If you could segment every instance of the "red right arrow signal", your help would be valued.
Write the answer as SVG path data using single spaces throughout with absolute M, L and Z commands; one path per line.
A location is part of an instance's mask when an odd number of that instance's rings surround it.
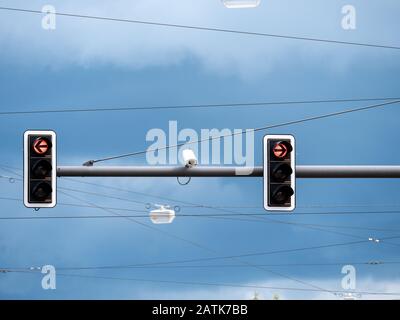
M 277 143 L 273 148 L 273 152 L 275 157 L 278 158 L 283 158 L 287 156 L 288 150 L 287 146 L 283 143 Z

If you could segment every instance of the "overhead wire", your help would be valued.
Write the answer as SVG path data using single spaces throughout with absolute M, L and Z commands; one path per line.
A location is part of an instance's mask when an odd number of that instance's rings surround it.
M 223 209 L 259 209 L 261 206 L 239 205 L 225 204 L 221 205 L 209 204 L 203 204 L 175 198 L 163 196 L 163 195 L 148 193 L 150 192 L 140 192 L 135 190 L 124 188 L 114 186 L 114 185 L 99 183 L 84 181 L 78 179 L 65 177 L 61 177 L 62 180 L 70 181 L 76 183 L 104 188 L 108 190 L 112 190 L 124 192 L 152 198 L 155 198 L 163 200 L 170 201 L 174 203 L 180 203 L 179 207 L 184 208 L 197 208 L 216 209 L 214 210 Z M 333 204 L 321 205 L 317 204 L 303 205 L 299 205 L 295 208 L 341 208 L 352 207 L 356 208 L 375 207 L 393 207 L 400 207 L 400 203 L 383 203 L 381 204 Z M 364 211 L 354 212 L 355 214 L 362 213 L 369 213 Z M 387 213 L 395 213 L 398 211 L 390 211 Z M 303 214 L 297 212 L 295 214 Z M 330 212 L 325 214 L 331 214 Z M 333 214 L 337 212 L 332 212 Z
M 356 230 L 388 232 L 400 232 L 400 229 L 377 228 L 369 227 L 362 227 L 342 225 L 336 225 L 308 223 L 288 222 L 279 220 L 265 220 L 243 219 L 238 217 L 261 217 L 266 218 L 264 213 L 256 214 L 236 213 L 238 214 L 210 214 L 206 213 L 192 214 L 179 213 L 176 217 L 207 218 L 217 218 L 236 221 L 256 222 L 283 224 L 308 228 L 313 228 L 317 230 L 325 232 L 351 236 L 366 239 L 363 237 L 352 234 L 340 233 L 328 230 L 322 229 L 323 228 L 352 229 Z M 40 215 L 32 216 L 1 216 L 0 220 L 61 220 L 68 219 L 72 220 L 77 219 L 107 219 L 130 218 L 144 218 L 148 219 L 149 215 L 147 211 L 134 210 L 140 212 L 146 213 L 148 214 L 125 215 L 121 214 L 117 215 L 67 215 L 45 216 Z M 88 208 L 98 208 L 94 206 L 61 203 L 60 205 Z M 102 208 L 118 211 L 122 210 L 120 208 L 104 207 Z M 11 198 L 6 198 L 0 197 L 0 199 L 9 199 Z M 11 199 L 15 201 L 20 199 Z M 130 211 L 128 208 L 124 210 Z
M 164 196 L 147 192 L 141 192 L 134 190 L 113 186 L 113 185 L 90 182 L 72 178 L 61 177 L 61 179 L 81 184 L 105 188 L 105 189 L 125 192 L 142 196 L 164 200 L 183 204 L 178 206 L 182 208 L 203 208 L 219 210 L 220 209 L 258 209 L 260 206 L 228 205 L 202 204 Z M 400 207 L 400 203 L 390 203 L 372 204 L 368 203 L 362 204 L 355 204 L 351 203 L 345 204 L 336 204 L 329 204 L 323 205 L 317 204 L 301 205 L 295 206 L 298 208 L 323 209 L 341 208 L 345 208 L 349 207 L 354 208 L 379 207 L 389 207 L 391 208 Z M 336 211 L 318 212 L 296 212 L 296 215 L 309 214 L 322 215 L 320 214 L 329 215 L 342 214 L 346 215 L 351 214 L 373 214 L 377 213 L 381 214 L 388 213 L 400 213 L 400 211 L 395 210 L 375 211 L 371 211 L 369 212 L 364 210 L 362 211 L 342 211 L 334 212 Z M 9 166 L 4 164 L 0 164 L 0 167 L 12 174 L 15 174 L 21 177 L 23 176 L 14 171 L 6 170 L 9 168 L 16 170 L 21 170 L 18 168 Z M 138 210 L 123 208 L 109 208 L 121 211 L 138 211 Z M 18 178 L 11 176 L 0 176 L 0 178 L 16 180 L 18 180 Z M 61 205 L 71 205 L 73 204 L 57 203 Z M 281 215 L 278 213 L 274 213 L 274 215 Z M 77 188 L 73 190 L 79 192 Z M 20 200 L 18 199 L 8 199 L 11 200 Z M 139 210 L 139 212 L 144 212 L 146 211 Z M 108 195 L 102 194 L 103 197 Z M 287 216 L 286 212 L 284 215 Z
M 171 260 L 151 262 L 145 263 L 141 263 L 114 265 L 92 266 L 79 266 L 63 267 L 63 270 L 83 270 L 106 269 L 119 269 L 135 267 L 160 266 L 193 263 L 211 261 L 215 261 L 226 260 L 233 257 L 239 258 L 244 257 L 255 257 L 268 256 L 280 254 L 291 253 L 296 253 L 309 251 L 322 249 L 343 247 L 369 243 L 368 240 L 361 241 L 356 241 L 333 243 L 321 245 L 300 247 L 295 248 L 283 249 L 245 253 L 234 255 L 230 255 L 207 257 L 198 258 L 182 259 Z M 400 236 L 396 236 L 396 238 L 400 238 Z M 394 237 L 390 237 L 391 240 Z M 386 238 L 381 239 L 385 240 Z
M 316 287 L 313 285 L 308 283 L 283 274 L 270 270 L 264 268 L 262 269 L 269 272 L 283 277 L 306 285 Z M 241 263 L 243 263 L 247 265 L 252 266 L 252 265 L 246 262 L 241 261 Z M 83 201 L 82 199 L 72 196 L 76 199 Z M 99 206 L 95 205 L 96 206 L 101 209 L 103 209 Z M 185 241 L 187 240 L 185 239 L 184 239 Z M 65 193 L 64 191 L 63 193 Z M 88 204 L 90 204 L 89 202 Z M 93 205 L 92 203 L 91 205 Z M 233 258 L 235 258 L 234 256 Z
M 351 113 L 363 111 L 380 108 L 386 106 L 400 103 L 400 99 L 388 102 L 361 107 L 349 109 L 344 110 L 320 115 L 308 117 L 296 120 L 289 121 L 276 124 L 259 127 L 251 130 L 251 131 L 256 132 L 291 125 L 303 123 L 311 121 L 329 118 Z M 243 134 L 247 130 L 240 130 L 228 134 L 224 134 L 216 136 L 212 136 L 208 138 L 170 145 L 162 146 L 164 147 L 150 148 L 146 150 L 133 152 L 91 160 L 86 161 L 84 165 L 90 166 L 96 163 L 118 159 L 134 156 L 145 154 L 149 152 L 154 152 L 168 149 L 173 148 L 177 148 L 182 146 L 194 144 L 206 141 L 210 141 L 214 140 L 233 136 Z
M 198 109 L 202 110 L 222 108 L 236 109 L 244 107 L 249 108 L 256 108 L 269 106 L 286 105 L 314 104 L 329 103 L 358 102 L 377 101 L 400 100 L 400 97 L 394 97 L 392 98 L 386 97 L 380 98 L 371 98 L 337 99 L 315 100 L 303 100 L 281 101 L 250 102 L 239 103 L 235 102 L 231 103 L 197 104 L 175 105 L 157 106 L 118 107 L 111 107 L 101 108 L 97 107 L 75 108 L 65 108 L 43 109 L 38 110 L 34 109 L 30 110 L 6 111 L 1 111 L 0 116 L 9 115 L 24 115 L 69 113 L 102 112 L 131 111 L 173 110 Z
M 267 33 L 261 32 L 245 31 L 223 28 L 189 25 L 166 23 L 151 21 L 128 19 L 107 17 L 72 13 L 61 12 L 57 11 L 52 14 L 58 16 L 78 18 L 97 20 L 145 25 L 170 28 L 204 31 L 219 33 L 236 34 L 241 35 L 282 39 L 287 39 L 291 40 L 312 42 L 354 46 L 387 49 L 399 50 L 400 46 L 381 44 L 346 41 L 333 39 L 329 39 L 291 35 Z M 0 7 L 0 10 L 13 12 L 17 12 L 39 14 L 43 14 L 43 11 L 38 10 L 10 7 Z
M 179 217 L 222 218 L 230 218 L 230 220 L 236 220 L 252 222 L 256 222 L 255 220 L 243 219 L 237 219 L 237 217 L 263 217 L 262 222 L 285 224 L 313 229 L 330 233 L 335 233 L 355 237 L 364 238 L 364 237 L 327 230 L 320 228 L 339 228 L 371 231 L 394 232 L 398 232 L 400 230 L 392 229 L 352 226 L 317 224 L 290 222 L 273 219 L 265 216 L 265 213 L 243 213 L 224 210 L 225 213 L 221 214 L 201 213 L 185 213 L 179 214 Z M 118 218 L 149 218 L 148 214 L 140 215 L 123 215 L 119 214 L 110 216 L 104 215 L 76 215 L 68 216 L 64 215 L 60 216 L 20 216 L 0 217 L 0 220 L 39 220 L 62 219 L 93 219 Z M 114 199 L 138 203 L 135 200 L 111 196 L 108 194 L 89 192 L 87 194 L 94 195 L 104 198 Z M 105 207 L 101 208 L 118 211 L 133 211 L 135 212 L 148 213 L 144 210 L 138 210 L 125 208 Z M 69 206 L 89 208 L 100 208 L 96 205 L 82 205 L 66 203 L 60 203 L 60 205 Z M 85 194 L 85 191 L 76 189 L 59 187 L 62 190 L 67 190 Z M 0 197 L 0 199 L 6 200 L 21 201 L 16 198 Z M 218 208 L 218 211 L 222 211 L 222 208 Z M 379 213 L 382 211 L 376 211 L 373 213 Z M 399 213 L 400 211 L 389 211 Z M 312 214 L 310 213 L 301 213 L 304 214 Z M 138 202 L 142 204 L 146 202 Z
M 352 234 L 323 229 L 326 228 L 336 228 L 353 229 L 373 231 L 397 232 L 398 230 L 393 229 L 375 228 L 347 226 L 338 226 L 305 223 L 289 222 L 275 219 L 267 217 L 263 214 L 251 213 L 241 213 L 217 209 L 220 211 L 225 211 L 228 213 L 220 214 L 211 214 L 207 213 L 197 214 L 179 214 L 180 217 L 193 217 L 216 218 L 253 222 L 257 222 L 255 220 L 245 219 L 237 219 L 237 217 L 249 216 L 255 219 L 262 216 L 261 222 L 266 223 L 273 223 L 284 224 L 322 231 L 328 233 L 334 233 L 346 236 L 363 239 L 364 237 Z M 66 216 L 37 216 L 33 217 L 29 216 L 7 217 L 0 217 L 0 220 L 33 220 L 62 219 L 100 219 L 120 217 L 121 218 L 148 218 L 148 215 L 122 215 L 120 214 L 116 216 L 97 215 L 93 216 L 84 215 Z M 131 199 L 127 199 L 103 194 L 90 192 L 89 194 L 121 200 L 124 200 L 132 202 L 138 202 Z M 83 190 L 79 190 L 68 188 L 61 188 L 64 190 L 71 190 L 77 192 L 84 192 Z M 89 205 L 83 207 L 99 208 L 97 206 Z M 114 210 L 119 210 L 119 208 L 107 208 Z M 147 211 L 134 210 L 133 211 L 145 212 Z M 70 206 L 73 204 L 65 204 Z M 76 207 L 80 205 L 72 205 Z M 125 209 L 125 211 L 129 211 L 129 209 Z M 5 199 L 9 200 L 11 199 L 7 198 Z M 17 200 L 16 198 L 11 200 Z
M 254 285 L 250 284 L 236 284 L 224 283 L 206 282 L 169 280 L 159 279 L 147 279 L 135 278 L 89 275 L 70 273 L 57 273 L 57 276 L 66 277 L 85 279 L 106 280 L 129 281 L 150 283 L 163 284 L 171 284 L 197 286 L 211 286 L 235 288 L 279 290 L 284 291 L 314 292 L 319 292 L 330 293 L 336 296 L 343 294 L 357 294 L 364 295 L 387 296 L 396 296 L 400 295 L 400 292 L 387 292 L 365 291 L 351 291 L 342 289 L 338 290 L 333 289 L 328 292 L 325 290 L 314 288 L 279 287 L 279 286 Z M 29 274 L 38 274 L 38 272 L 36 271 L 3 270 L 7 273 L 11 272 Z
M 368 266 L 372 267 L 388 265 L 396 265 L 400 264 L 400 261 L 385 261 L 381 260 L 361 261 L 355 261 L 347 260 L 349 261 L 335 262 L 321 262 L 299 263 L 261 263 L 255 265 L 262 267 L 264 266 L 269 267 L 315 267 L 315 266 L 322 267 L 329 267 L 350 265 L 359 266 Z M 203 269 L 206 271 L 207 269 L 242 268 L 247 268 L 248 266 L 241 264 L 211 264 L 189 265 L 181 265 L 147 265 L 117 266 L 113 267 L 111 266 L 106 269 L 100 266 L 99 269 L 107 270 L 130 269 Z M 0 270 L 12 270 L 25 271 L 38 269 L 41 267 L 18 267 L 0 266 Z M 56 270 L 67 271 L 82 270 L 81 267 L 74 267 L 56 266 Z M 97 267 L 93 267 L 89 270 L 95 270 Z
M 220 210 L 224 207 L 215 207 L 203 205 L 199 205 L 199 207 L 203 207 L 225 212 L 228 213 L 220 214 L 201 213 L 199 214 L 179 214 L 180 217 L 238 217 L 247 216 L 254 217 L 258 216 L 263 217 L 273 223 L 280 223 L 303 226 L 329 228 L 334 228 L 355 229 L 373 231 L 383 231 L 396 232 L 400 230 L 380 228 L 372 228 L 356 226 L 331 225 L 289 222 L 273 219 L 265 216 L 265 213 L 243 213 L 225 210 Z M 41 219 L 77 219 L 81 218 L 84 219 L 126 217 L 147 218 L 149 215 L 130 215 L 132 216 L 125 215 L 111 216 L 99 215 L 93 216 L 52 216 L 44 217 L 46 216 L 34 217 L 3 217 L 4 220 L 26 220 L 38 218 Z M 126 201 L 145 204 L 149 204 L 147 203 L 119 197 L 114 197 L 108 194 L 92 192 L 88 192 L 88 194 L 97 196 Z M 123 208 L 107 208 L 118 211 L 125 211 L 146 212 L 148 211 Z M 91 205 L 83 205 L 60 203 L 62 205 L 81 207 L 98 208 L 97 206 Z M 83 190 L 59 187 L 64 190 L 87 193 Z M 20 199 L 4 197 L 0 197 L 0 199 L 19 201 Z M 113 188 L 122 191 L 137 193 L 127 189 Z M 107 187 L 103 185 L 85 182 L 85 184 Z M 254 222 L 254 220 L 249 220 L 241 219 L 241 221 L 249 221 Z M 400 214 L 400 211 L 389 211 L 390 213 L 399 212 Z M 373 213 L 379 213 L 382 211 L 374 211 Z M 77 180 L 72 180 L 76 182 L 82 182 Z M 142 195 L 147 195 L 144 193 L 138 193 Z M 354 213 L 352 210 L 347 213 Z M 302 213 L 305 214 L 312 214 L 310 213 Z
M 255 267 L 250 263 L 246 261 L 241 260 L 235 257 L 231 257 L 227 259 L 232 259 L 236 260 L 241 263 L 253 268 L 260 270 L 265 271 L 272 274 L 277 275 L 283 278 L 294 281 L 301 284 L 321 290 L 329 291 L 320 287 L 310 283 L 279 272 L 261 267 Z M 193 241 L 175 235 L 160 229 L 144 223 L 142 223 L 132 218 L 125 218 L 145 227 L 159 232 L 174 238 L 185 242 L 195 246 L 195 247 L 214 253 L 219 253 L 215 250 L 210 248 Z M 95 205 L 82 199 L 75 196 L 72 196 L 67 193 L 63 192 L 65 194 L 71 197 L 84 202 L 91 205 Z M 101 208 L 103 207 L 98 206 L 98 208 L 110 213 L 119 215 L 112 210 Z
M 171 233 L 151 225 L 138 221 L 134 218 L 130 217 L 126 217 L 123 219 L 126 219 L 136 224 L 151 230 L 156 231 L 169 237 L 173 238 L 177 240 L 186 242 L 187 243 L 203 250 L 207 250 L 208 252 L 208 249 L 202 245 L 195 242 L 194 241 L 183 238 Z M 103 210 L 116 216 L 121 216 L 121 215 L 113 210 L 104 208 L 104 207 L 95 204 L 85 200 L 81 198 L 70 194 L 64 191 L 59 191 L 61 192 L 65 195 L 76 200 L 83 202 L 89 205 L 97 207 L 97 209 Z
M 309 216 L 318 215 L 342 215 L 346 216 L 351 215 L 378 214 L 400 214 L 400 210 L 385 210 L 367 211 L 334 211 L 302 212 L 296 212 L 292 215 L 288 216 L 287 214 L 281 213 L 274 213 L 274 216 L 294 217 L 300 215 L 311 215 Z M 217 216 L 235 217 L 235 215 L 240 216 L 264 216 L 266 213 L 243 213 L 220 215 L 216 214 L 202 213 L 196 214 L 179 214 L 179 216 L 198 216 L 211 217 Z M 343 228 L 347 228 L 362 229 L 374 231 L 397 231 L 397 229 L 389 229 L 379 228 L 350 226 L 346 226 L 342 225 L 338 226 L 324 224 L 322 225 L 316 225 L 322 227 Z M 130 208 L 101 206 L 104 208 L 119 211 L 133 212 L 144 213 L 148 213 L 148 210 L 142 210 Z M 57 202 L 57 205 L 64 206 L 68 206 L 82 208 L 92 208 L 96 209 L 97 207 L 92 205 L 88 205 L 72 203 Z M 12 201 L 21 202 L 21 199 L 17 198 L 8 197 L 0 196 L 0 200 L 5 200 Z M 217 208 L 219 209 L 226 208 L 222 206 Z M 75 192 L 81 192 L 76 189 Z M 210 208 L 208 205 L 204 208 Z M 242 207 L 234 207 L 239 209 Z

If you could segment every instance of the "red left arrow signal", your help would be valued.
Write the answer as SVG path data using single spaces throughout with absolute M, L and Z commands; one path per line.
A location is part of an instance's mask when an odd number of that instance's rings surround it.
M 48 139 L 41 138 L 37 138 L 34 142 L 32 147 L 33 147 L 34 152 L 40 155 L 42 155 L 46 153 L 49 149 L 50 148 L 49 143 L 47 140 Z

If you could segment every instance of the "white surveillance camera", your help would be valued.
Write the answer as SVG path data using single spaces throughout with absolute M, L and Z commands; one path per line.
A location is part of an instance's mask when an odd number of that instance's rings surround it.
M 197 165 L 197 159 L 194 153 L 191 149 L 186 149 L 182 151 L 183 160 L 186 167 L 188 168 L 192 168 L 192 167 Z

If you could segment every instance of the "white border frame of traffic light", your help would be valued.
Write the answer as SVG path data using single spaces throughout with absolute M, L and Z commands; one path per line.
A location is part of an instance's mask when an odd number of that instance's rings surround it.
M 276 211 L 274 212 L 282 211 L 286 211 L 286 212 L 295 210 L 296 205 L 296 160 L 295 162 L 296 154 L 296 143 L 294 135 L 272 135 L 274 134 L 268 135 L 268 134 L 263 137 L 263 206 L 266 211 Z M 291 182 L 291 186 L 294 192 L 292 199 L 291 206 L 289 207 L 272 207 L 268 206 L 268 174 L 269 176 L 268 169 L 268 156 L 269 150 L 266 146 L 269 139 L 276 139 L 289 140 L 293 148 L 291 159 L 291 166 L 293 170 Z
M 56 206 L 57 198 L 57 153 L 56 132 L 51 130 L 28 130 L 24 132 L 24 165 L 24 170 L 23 174 L 24 178 L 23 190 L 24 198 L 24 203 L 25 207 L 30 208 L 53 208 Z M 31 135 L 50 135 L 52 138 L 52 186 L 53 190 L 52 195 L 52 199 L 51 203 L 46 203 L 42 204 L 36 203 L 28 203 L 28 162 L 29 164 L 28 157 L 29 153 L 28 152 L 29 145 L 28 144 L 28 137 Z

